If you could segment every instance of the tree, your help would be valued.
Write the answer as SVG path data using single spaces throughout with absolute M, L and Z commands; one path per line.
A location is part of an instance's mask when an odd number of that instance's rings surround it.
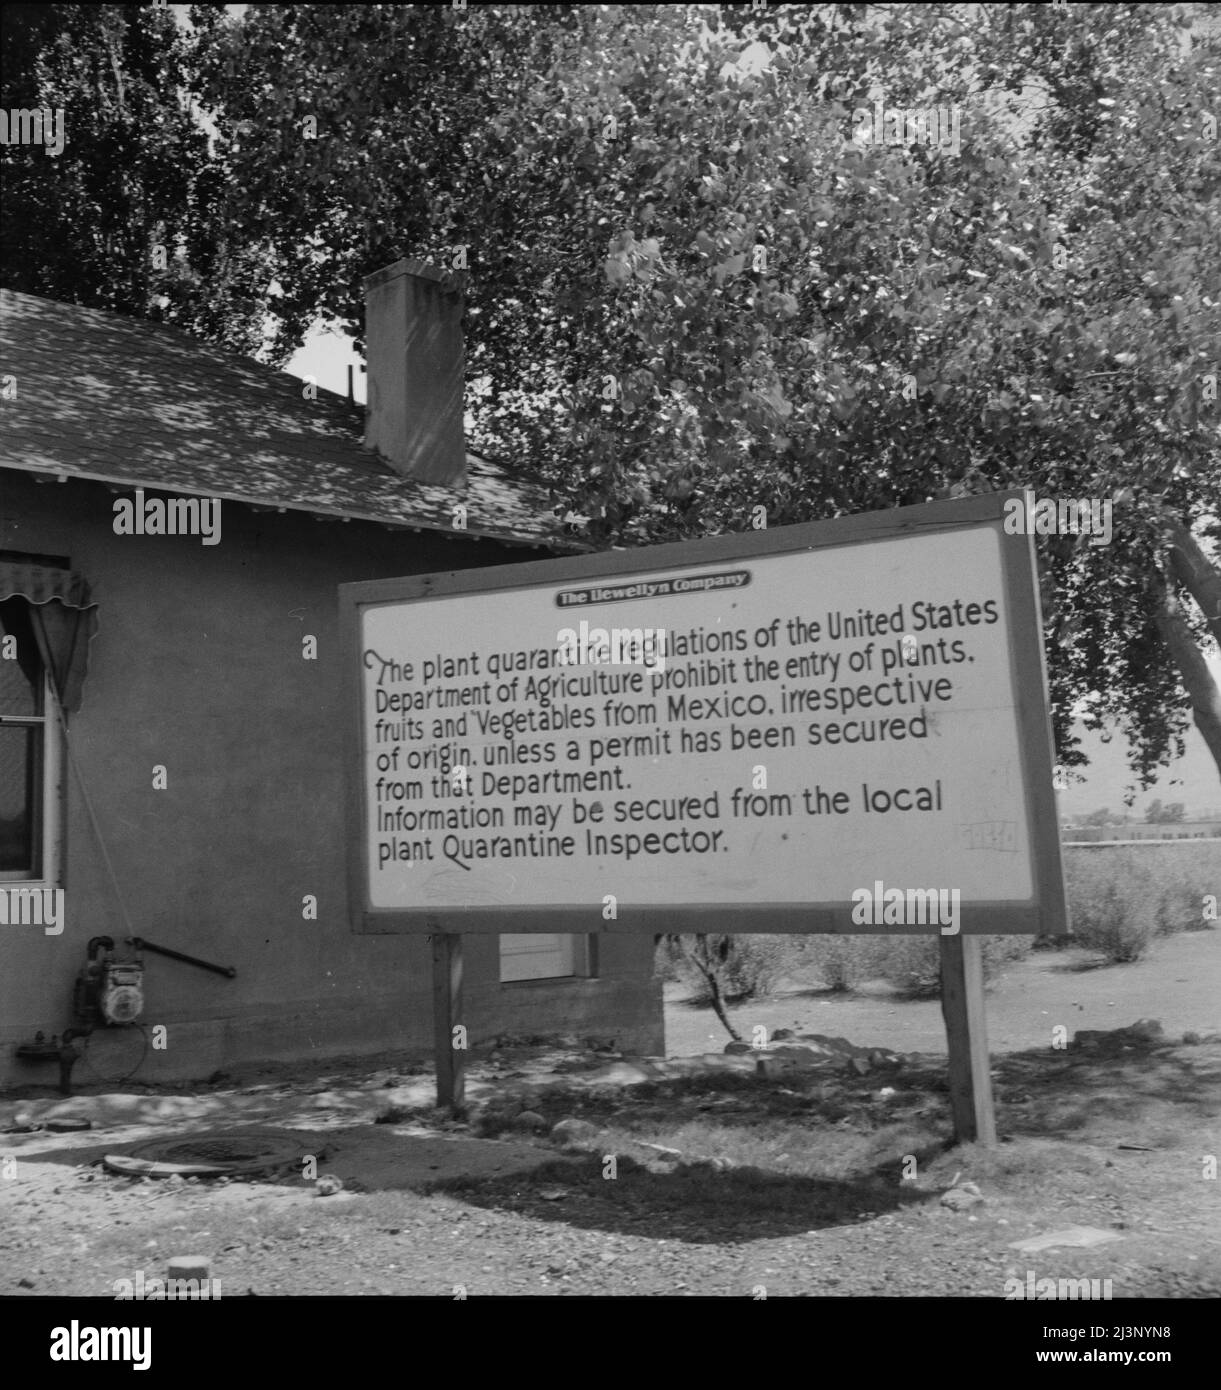
M 743 528 L 753 507 L 766 505 L 769 524 L 1027 483 L 1051 497 L 1100 497 L 1121 510 L 1114 544 L 1093 549 L 1066 535 L 1040 541 L 1060 761 L 1080 764 L 1067 724 L 1074 697 L 1091 695 L 1091 727 L 1118 716 L 1137 738 L 1136 769 L 1145 779 L 1181 729 L 1184 684 L 1198 725 L 1221 767 L 1221 700 L 1199 654 L 1205 628 L 1185 613 L 1179 596 L 1191 592 L 1204 613 L 1216 613 L 1217 574 L 1190 530 L 1218 534 L 1210 509 L 1221 486 L 1217 451 L 1215 342 L 1219 331 L 1214 118 L 1208 108 L 1215 64 L 1182 61 L 1175 32 L 1128 5 L 1077 8 L 1074 48 L 1093 45 L 1090 82 L 1053 84 L 1060 93 L 1089 92 L 1098 105 L 1056 140 L 1020 142 L 982 112 L 955 170 L 906 149 L 844 149 L 846 111 L 810 85 L 834 63 L 805 67 L 785 9 L 770 18 L 776 58 L 765 72 L 737 76 L 659 48 L 658 72 L 632 143 L 649 178 L 661 158 L 680 171 L 628 226 L 615 221 L 605 273 L 623 306 L 620 334 L 589 316 L 587 339 L 623 392 L 616 418 L 574 408 L 584 465 L 565 474 L 586 484 L 574 501 L 620 536 Z M 934 75 L 947 98 L 972 99 L 981 70 L 1020 88 L 1034 66 L 1016 58 L 1042 32 L 1045 53 L 1064 47 L 1063 15 L 1045 7 L 1011 6 L 1005 27 L 981 31 L 974 64 L 949 65 L 942 45 L 936 72 L 895 73 L 884 40 L 871 69 L 896 105 L 919 101 Z M 934 9 L 888 19 L 906 59 L 918 41 L 967 41 L 955 19 Z M 691 93 L 706 118 L 698 138 L 676 139 L 665 117 Z
M 4 6 L 2 76 L 6 102 L 15 108 L 63 110 L 67 143 L 57 156 L 12 144 L 0 150 L 4 192 L 0 238 L 3 244 L 3 283 L 10 288 L 134 316 L 175 323 L 242 350 L 254 352 L 262 342 L 262 286 L 240 271 L 249 258 L 223 227 L 219 207 L 224 187 L 221 167 L 210 159 L 208 135 L 192 106 L 191 53 L 221 14 L 218 7 L 197 7 L 195 33 L 180 30 L 167 6 L 28 4 Z M 243 303 L 232 293 L 240 284 L 245 292 Z
M 269 240 L 290 342 L 316 302 L 360 334 L 359 276 L 403 249 L 437 256 L 470 242 L 475 443 L 542 469 L 561 508 L 590 517 L 594 536 L 628 545 L 746 528 L 759 506 L 772 525 L 1027 484 L 1043 496 L 1102 499 L 1119 511 L 1111 544 L 1091 547 L 1072 534 L 1039 538 L 1059 762 L 1080 767 L 1070 711 L 1085 698 L 1091 728 L 1116 719 L 1134 741 L 1134 770 L 1145 786 L 1171 749 L 1180 752 L 1187 703 L 1221 767 L 1221 699 L 1199 652 L 1206 630 L 1186 596 L 1209 612 L 1217 577 L 1201 543 L 1217 538 L 1216 341 L 1221 332 L 1211 54 L 1183 56 L 1173 15 L 1136 5 L 990 7 L 969 27 L 956 7 L 774 6 L 760 12 L 688 6 L 557 7 L 529 25 L 497 6 L 429 19 L 386 9 L 256 7 L 217 40 L 241 50 L 241 82 L 216 87 L 214 113 L 243 205 Z M 877 91 L 890 106 L 958 105 L 969 114 L 968 138 L 955 159 L 924 149 L 853 143 L 853 111 Z M 290 121 L 359 86 L 358 120 L 326 115 L 327 141 L 295 140 Z M 419 98 L 449 102 L 425 131 L 394 80 L 399 67 Z M 257 143 L 235 137 L 256 113 L 275 132 Z M 336 31 L 325 59 L 310 26 Z
M 1085 826 L 1094 826 L 1103 827 L 1114 823 L 1114 818 L 1108 808 L 1103 807 L 1083 817 L 1081 824 Z
M 231 194 L 223 221 L 241 229 L 243 246 L 257 253 L 263 272 L 262 307 L 271 321 L 268 360 L 285 362 L 317 318 L 333 322 L 363 341 L 363 277 L 404 255 L 420 256 L 451 268 L 466 270 L 468 380 L 493 384 L 533 377 L 537 306 L 550 305 L 552 286 L 540 284 L 522 244 L 538 235 L 538 217 L 551 218 L 552 170 L 534 167 L 524 133 L 550 99 L 537 85 L 584 8 L 567 5 L 486 6 L 324 5 L 251 5 L 243 16 L 198 36 L 199 92 L 216 132 L 214 151 Z M 490 416 L 488 402 L 471 401 L 480 423 Z M 488 446 L 488 431 L 477 427 L 475 442 Z
M 844 515 L 950 495 L 1029 486 L 1041 497 L 1096 500 L 1115 510 L 1109 545 L 1066 533 L 1038 537 L 1058 763 L 1082 766 L 1071 719 L 1083 700 L 1093 729 L 1115 722 L 1133 739 L 1132 770 L 1143 788 L 1181 741 L 1190 712 L 1221 769 L 1221 697 L 1201 655 L 1209 633 L 1221 636 L 1221 578 L 1209 552 L 1221 537 L 1216 342 L 1221 339 L 1215 51 L 1183 52 L 1175 9 L 1131 4 L 982 6 L 968 23 L 958 5 L 921 6 L 543 6 L 539 7 L 255 6 L 224 20 L 198 6 L 180 67 L 212 131 L 198 186 L 222 195 L 195 199 L 214 259 L 177 311 L 208 336 L 226 341 L 272 319 L 268 358 L 283 362 L 318 312 L 361 337 L 361 277 L 403 253 L 469 264 L 468 365 L 474 446 L 542 474 L 562 512 L 588 517 L 599 542 L 632 545 L 747 528 L 762 507 L 768 526 Z M 854 113 L 877 99 L 888 109 L 958 108 L 964 118 L 960 151 L 852 140 Z
M 725 1004 L 723 982 L 735 938 L 731 935 L 698 935 L 692 936 L 670 935 L 665 938 L 670 948 L 679 951 L 705 980 L 711 1005 L 720 1021 L 735 1042 L 743 1040 L 729 1017 Z

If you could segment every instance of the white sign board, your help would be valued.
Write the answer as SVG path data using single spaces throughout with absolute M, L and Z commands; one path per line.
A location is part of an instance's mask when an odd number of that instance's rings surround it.
M 886 513 L 839 523 L 841 544 L 822 525 L 597 557 L 402 581 L 413 597 L 385 600 L 385 584 L 347 586 L 355 638 L 359 714 L 355 777 L 360 911 L 388 929 L 555 930 L 555 912 L 586 929 L 713 930 L 896 930 L 881 908 L 890 889 L 946 892 L 975 930 L 1058 930 L 1060 914 L 1047 912 L 1044 818 L 1055 815 L 1029 538 L 1006 536 L 996 518 L 900 530 L 894 520 L 912 513 L 954 513 L 956 503 Z M 504 914 L 530 912 L 529 925 Z

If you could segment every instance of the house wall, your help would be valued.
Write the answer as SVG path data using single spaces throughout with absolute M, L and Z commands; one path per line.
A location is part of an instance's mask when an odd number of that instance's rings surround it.
M 104 485 L 75 480 L 59 484 L 0 469 L 0 549 L 67 556 L 90 581 L 101 614 L 81 710 L 70 717 L 71 742 L 113 864 L 132 928 L 125 926 L 75 779 L 67 767 L 66 930 L 55 938 L 34 926 L 0 928 L 0 1085 L 55 1083 L 56 1068 L 15 1061 L 12 1045 L 68 1027 L 73 984 L 92 935 L 137 935 L 237 969 L 231 980 L 151 954 L 145 957 L 145 1025 L 166 1025 L 168 1047 L 149 1051 L 137 1078 L 150 1081 L 201 1077 L 246 1061 L 398 1050 L 421 1056 L 431 1054 L 431 961 L 426 938 L 353 934 L 345 886 L 344 766 L 337 588 L 338 583 L 538 558 L 539 552 L 251 509 L 225 502 L 220 545 L 204 546 L 198 537 L 115 536 L 112 529 L 114 494 Z M 652 938 L 601 935 L 597 979 L 501 985 L 496 937 L 467 937 L 465 994 L 472 1045 L 502 1033 L 573 1032 L 613 1038 L 628 1051 L 659 1052 L 663 1047 L 660 985 L 652 977 Z M 120 1075 L 140 1052 L 128 1029 L 95 1032 L 88 1054 L 99 1075 L 78 1064 L 77 1083 Z M 302 919 L 304 895 L 318 897 L 318 920 Z M 304 635 L 317 637 L 318 660 L 302 659 Z M 167 788 L 153 789 L 155 766 L 166 768 Z

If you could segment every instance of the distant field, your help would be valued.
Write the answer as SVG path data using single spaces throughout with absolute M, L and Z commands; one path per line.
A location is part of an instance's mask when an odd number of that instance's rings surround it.
M 1070 1029 L 1110 1029 L 1150 1016 L 1161 1020 L 1168 1034 L 1221 1030 L 1221 930 L 1180 932 L 1157 940 L 1145 958 L 1129 964 L 1105 964 L 1095 953 L 1079 948 L 1037 952 L 1003 967 L 987 999 L 987 1035 L 993 1054 L 1047 1046 L 1053 1024 L 1064 1024 Z M 815 980 L 787 979 L 771 998 L 729 1005 L 730 1017 L 748 1040 L 755 1025 L 845 1036 L 858 1045 L 943 1054 L 946 1044 L 939 1000 L 908 1000 L 877 980 L 845 993 L 829 993 Z M 666 985 L 666 1054 L 676 1057 L 723 1048 L 730 1038 L 709 1008 L 693 1008 L 684 1001 L 688 990 L 676 981 Z
M 1217 865 L 1221 862 L 1221 837 L 1212 839 L 1122 840 L 1087 842 L 1062 841 L 1062 849 L 1065 855 L 1103 850 L 1143 849 L 1156 850 L 1166 854 L 1172 854 L 1178 851 L 1187 851 L 1192 862 Z

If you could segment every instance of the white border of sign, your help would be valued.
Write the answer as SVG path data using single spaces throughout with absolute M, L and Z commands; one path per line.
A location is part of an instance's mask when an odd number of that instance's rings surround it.
M 834 520 L 609 553 L 342 585 L 339 590 L 345 693 L 345 751 L 347 775 L 349 903 L 354 930 L 377 933 L 552 932 L 585 933 L 606 931 L 649 934 L 703 932 L 896 934 L 891 926 L 862 927 L 852 922 L 852 902 L 637 906 L 619 903 L 615 920 L 604 920 L 601 895 L 584 904 L 384 909 L 371 906 L 368 889 L 361 613 L 365 608 L 595 579 L 617 579 L 756 557 L 829 549 L 894 538 L 988 528 L 995 533 L 1000 549 L 1009 671 L 1018 726 L 1020 766 L 1031 858 L 1032 891 L 1028 900 L 962 903 L 962 932 L 969 934 L 1025 933 L 1056 934 L 1067 931 L 1053 775 L 1053 757 L 1034 540 L 1031 534 L 1008 534 L 1003 527 L 1006 502 L 1027 496 L 1020 490 L 868 513 Z

